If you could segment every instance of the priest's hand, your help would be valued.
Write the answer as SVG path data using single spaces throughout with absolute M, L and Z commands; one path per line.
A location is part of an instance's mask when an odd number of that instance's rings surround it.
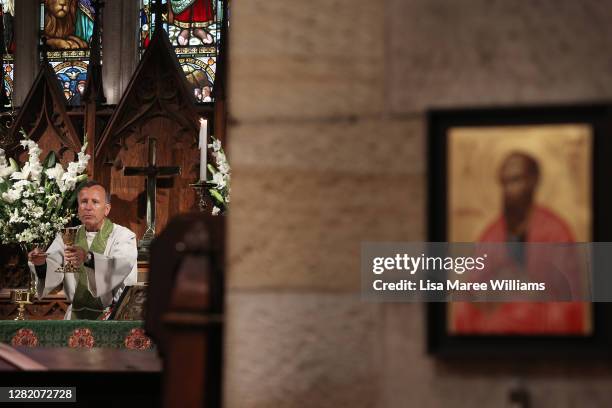
M 87 251 L 82 248 L 78 246 L 65 246 L 65 253 L 64 258 L 65 262 L 66 262 L 78 267 L 82 266 L 85 260 L 87 255 Z
M 28 260 L 34 264 L 36 266 L 40 266 L 46 264 L 46 255 L 45 251 L 44 251 L 39 248 L 35 248 L 35 249 L 29 252 L 28 255 Z

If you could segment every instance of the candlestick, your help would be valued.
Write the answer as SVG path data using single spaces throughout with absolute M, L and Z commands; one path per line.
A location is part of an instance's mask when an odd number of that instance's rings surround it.
M 200 182 L 206 182 L 207 160 L 207 120 L 200 117 L 199 145 L 200 151 Z

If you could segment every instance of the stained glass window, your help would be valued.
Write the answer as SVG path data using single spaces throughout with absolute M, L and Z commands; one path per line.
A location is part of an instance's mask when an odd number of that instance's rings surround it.
M 0 11 L 2 15 L 3 31 L 3 36 L 4 42 L 2 45 L 4 81 L 4 87 L 8 99 L 6 107 L 12 106 L 14 83 L 14 65 L 15 39 L 14 35 L 15 9 L 14 0 L 0 0 L 1 6 Z
M 76 106 L 80 105 L 87 78 L 87 68 L 89 61 L 90 44 L 93 30 L 95 12 L 91 0 L 44 0 L 40 3 L 41 10 L 40 19 L 41 38 L 45 37 L 48 49 L 47 55 L 50 64 L 53 68 L 60 82 L 64 95 L 71 105 Z
M 211 95 L 214 86 L 221 31 L 223 4 L 221 0 L 162 0 L 162 19 L 164 27 L 182 68 L 198 102 L 212 102 Z M 155 29 L 155 19 L 154 0 L 141 0 L 140 17 L 140 40 L 139 47 L 141 57 L 148 45 Z

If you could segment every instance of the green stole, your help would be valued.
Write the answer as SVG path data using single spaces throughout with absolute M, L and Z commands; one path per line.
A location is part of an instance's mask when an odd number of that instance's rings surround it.
M 93 297 L 88 288 L 87 277 L 85 267 L 81 266 L 78 272 L 75 273 L 76 281 L 76 288 L 72 303 L 72 311 L 71 320 L 79 320 L 83 319 L 90 320 L 95 320 L 102 314 L 104 307 L 100 299 Z M 96 253 L 103 254 L 105 250 L 108 239 L 113 229 L 113 224 L 109 219 L 105 219 L 102 227 L 96 235 L 90 248 L 87 241 L 84 225 L 80 227 L 77 232 L 75 241 L 75 245 L 80 247 L 86 251 L 91 251 Z

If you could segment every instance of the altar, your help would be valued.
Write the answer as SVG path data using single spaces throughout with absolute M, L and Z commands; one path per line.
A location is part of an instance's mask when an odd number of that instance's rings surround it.
M 62 320 L 70 303 L 61 289 L 41 299 L 32 299 L 32 304 L 25 305 L 24 310 L 26 320 Z M 11 300 L 11 293 L 12 289 L 4 289 L 0 290 L 0 321 L 15 319 L 18 314 L 18 305 Z M 149 266 L 148 262 L 138 261 L 137 286 L 146 286 L 148 279 Z M 137 310 L 136 313 L 119 313 L 118 320 L 142 320 L 142 316 L 134 318 L 129 316 L 131 314 L 141 315 L 141 310 Z M 140 299 L 138 303 L 139 309 L 143 308 L 144 299 Z
M 62 291 L 51 295 L 41 299 L 37 299 L 31 304 L 25 306 L 25 312 L 27 320 L 62 320 L 70 303 Z M 18 315 L 18 305 L 12 302 L 10 290 L 7 289 L 0 291 L 0 321 L 8 320 L 12 320 Z
M 107 348 L 137 350 L 150 350 L 154 348 L 154 344 L 149 337 L 145 335 L 142 321 L 116 321 L 57 320 L 53 321 L 3 321 L 0 325 L 0 343 L 5 343 L 17 347 L 61 347 L 87 349 L 96 348 Z

